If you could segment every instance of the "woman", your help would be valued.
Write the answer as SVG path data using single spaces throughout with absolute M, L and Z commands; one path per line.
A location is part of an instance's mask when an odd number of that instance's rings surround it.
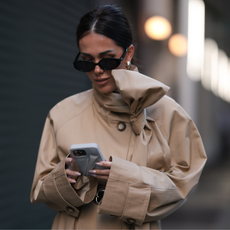
M 206 161 L 206 157 L 200 136 L 193 122 L 180 106 L 167 96 L 168 87 L 153 79 L 140 74 L 135 66 L 130 64 L 134 53 L 134 47 L 130 27 L 126 18 L 119 9 L 110 5 L 99 7 L 83 16 L 77 30 L 77 42 L 80 52 L 77 56 L 74 65 L 78 70 L 86 72 L 93 85 L 93 89 L 70 97 L 62 101 L 52 108 L 46 120 L 39 151 L 31 195 L 31 203 L 45 203 L 58 213 L 51 228 L 55 229 L 160 229 L 160 220 L 179 208 L 184 202 L 189 192 L 196 184 Z M 80 144 L 83 143 L 97 143 L 107 161 L 98 162 L 98 165 L 105 166 L 104 170 L 94 169 L 90 171 L 91 176 L 87 177 L 81 175 L 76 164 L 69 154 L 69 149 L 72 144 Z

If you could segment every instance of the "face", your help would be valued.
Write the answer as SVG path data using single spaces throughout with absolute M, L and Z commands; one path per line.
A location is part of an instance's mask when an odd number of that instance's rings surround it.
M 120 58 L 124 52 L 123 48 L 115 44 L 113 40 L 103 35 L 95 33 L 90 33 L 85 36 L 79 40 L 79 47 L 81 54 L 82 60 L 89 60 L 93 62 L 97 63 L 103 58 L 109 58 L 113 57 L 116 58 Z M 116 90 L 116 86 L 113 76 L 112 78 L 111 70 L 105 70 L 101 69 L 97 64 L 94 70 L 86 73 L 92 82 L 94 87 L 100 92 L 106 94 Z M 132 44 L 127 51 L 125 58 L 121 62 L 117 69 L 125 69 L 125 64 L 127 61 L 131 61 L 133 54 L 131 56 L 131 49 L 134 53 L 134 48 Z

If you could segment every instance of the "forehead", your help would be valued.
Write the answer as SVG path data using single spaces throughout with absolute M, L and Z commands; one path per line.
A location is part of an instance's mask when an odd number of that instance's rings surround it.
M 122 47 L 118 46 L 113 40 L 103 35 L 95 33 L 89 33 L 79 40 L 79 47 L 81 52 L 84 52 L 92 54 L 93 53 L 100 53 L 106 50 L 114 50 L 115 52 L 119 52 L 123 50 Z

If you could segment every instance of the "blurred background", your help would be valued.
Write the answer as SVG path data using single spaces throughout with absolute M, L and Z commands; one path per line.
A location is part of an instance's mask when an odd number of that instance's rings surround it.
M 30 193 L 40 139 L 45 119 L 50 109 L 58 102 L 66 97 L 85 90 L 91 88 L 91 83 L 85 74 L 77 72 L 73 67 L 72 63 L 78 51 L 76 43 L 75 32 L 80 17 L 89 10 L 100 4 L 115 4 L 121 7 L 132 25 L 135 37 L 135 44 L 136 50 L 135 63 L 141 72 L 166 84 L 171 88 L 168 94 L 183 107 L 195 122 L 201 134 L 208 157 L 208 161 L 198 184 L 191 192 L 188 197 L 188 201 L 177 211 L 162 221 L 162 229 L 230 229 L 230 95 L 230 12 L 230 0 L 97 0 L 0 0 L 0 151 L 0 229 L 50 229 L 55 213 L 42 204 L 30 204 Z

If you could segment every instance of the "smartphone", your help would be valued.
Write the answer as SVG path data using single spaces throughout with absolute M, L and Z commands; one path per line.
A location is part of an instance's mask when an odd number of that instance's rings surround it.
M 104 169 L 104 167 L 96 165 L 96 162 L 102 161 L 106 161 L 105 160 L 100 150 L 98 145 L 95 143 L 88 143 L 84 144 L 74 144 L 70 146 L 70 152 L 72 157 L 73 157 L 77 164 L 80 170 L 81 174 L 85 175 L 86 176 L 90 176 L 89 170 L 91 170 L 95 168 L 98 169 Z

